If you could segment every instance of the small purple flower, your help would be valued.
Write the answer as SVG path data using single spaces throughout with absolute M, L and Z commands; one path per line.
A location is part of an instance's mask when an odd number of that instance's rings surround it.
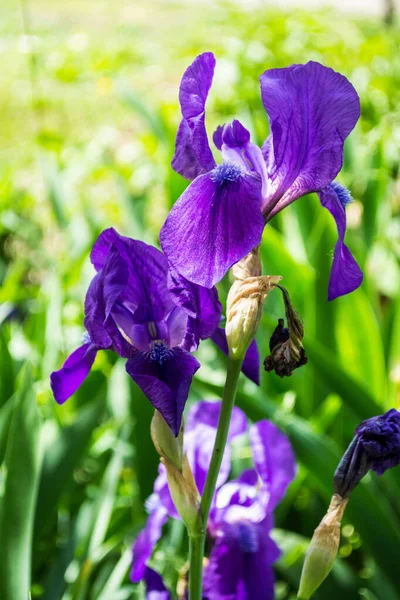
M 273 524 L 273 511 L 284 495 L 289 484 L 295 476 L 296 467 L 294 455 L 289 442 L 276 426 L 267 421 L 261 421 L 250 428 L 249 434 L 253 457 L 254 469 L 247 470 L 236 480 L 227 482 L 230 470 L 230 448 L 228 443 L 225 451 L 208 524 L 208 546 L 212 548 L 204 575 L 204 597 L 208 600 L 249 600 L 256 597 L 262 600 L 271 600 L 274 596 L 274 576 L 272 566 L 279 556 L 279 550 L 270 535 Z M 203 491 L 216 433 L 220 404 L 215 402 L 199 402 L 189 411 L 185 433 L 184 444 L 199 492 Z M 148 505 L 150 515 L 145 528 L 139 535 L 133 547 L 132 581 L 139 582 L 145 575 L 145 570 L 157 540 L 161 537 L 163 525 L 169 517 L 178 518 L 169 493 L 164 465 L 160 465 L 158 478 Z M 247 432 L 247 420 L 241 410 L 235 406 L 230 426 L 228 442 Z
M 334 475 L 334 482 L 335 492 L 346 498 L 370 469 L 374 470 L 378 475 L 382 475 L 387 469 L 400 464 L 400 413 L 393 408 L 384 414 L 364 421 L 357 427 L 354 438 L 345 453 Z
M 144 579 L 146 586 L 146 600 L 170 600 L 170 595 L 164 584 L 162 579 L 160 575 L 155 571 L 147 566 L 145 574 Z
M 270 134 L 261 149 L 250 141 L 250 132 L 237 120 L 218 127 L 213 136 L 213 142 L 222 155 L 222 164 L 217 165 L 211 151 L 205 126 L 205 105 L 214 75 L 215 59 L 212 53 L 204 53 L 196 58 L 183 75 L 179 97 L 183 117 L 178 130 L 172 166 L 181 175 L 193 181 L 173 207 L 161 231 L 160 238 L 163 250 L 176 269 L 189 280 L 210 288 L 223 277 L 229 268 L 260 243 L 265 223 L 293 201 L 311 192 L 318 192 L 323 206 L 331 212 L 337 224 L 339 238 L 335 248 L 328 298 L 332 299 L 355 290 L 362 283 L 362 273 L 343 240 L 346 228 L 345 206 L 348 200 L 347 190 L 333 181 L 342 167 L 344 141 L 356 124 L 360 113 L 359 97 L 353 87 L 345 77 L 316 62 L 265 71 L 260 79 L 262 100 L 269 117 Z
M 51 375 L 51 385 L 56 401 L 61 404 L 75 392 L 89 373 L 98 350 L 110 349 L 127 359 L 126 370 L 166 421 L 176 436 L 179 431 L 183 411 L 193 376 L 201 364 L 190 354 L 197 349 L 200 340 L 211 336 L 218 325 L 221 317 L 221 308 L 216 289 L 205 289 L 179 278 L 180 287 L 174 284 L 165 256 L 158 250 L 141 242 L 120 235 L 113 229 L 108 229 L 101 234 L 94 245 L 91 255 L 92 262 L 97 272 L 89 287 L 85 302 L 85 325 L 87 332 L 85 343 L 68 358 L 62 368 Z

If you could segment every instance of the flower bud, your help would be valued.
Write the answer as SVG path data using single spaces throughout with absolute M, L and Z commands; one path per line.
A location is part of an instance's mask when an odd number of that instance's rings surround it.
M 176 439 L 160 412 L 156 410 L 151 425 L 151 434 L 154 445 L 166 470 L 169 489 L 175 506 L 187 528 L 189 533 L 198 531 L 201 524 L 200 497 L 186 454 L 183 453 L 183 425 Z
M 196 535 L 202 528 L 202 520 L 200 508 L 200 497 L 186 454 L 184 454 L 182 460 L 182 471 L 176 468 L 174 464 L 166 458 L 161 458 L 161 461 L 165 466 L 167 472 L 168 484 L 173 502 L 187 529 L 189 535 Z
M 183 441 L 183 424 L 176 439 L 167 423 L 159 411 L 155 410 L 155 412 L 151 424 L 151 435 L 153 443 L 158 453 L 161 457 L 166 458 L 173 463 L 176 468 L 181 471 L 182 469 Z
M 303 324 L 300 316 L 294 308 L 292 304 L 288 293 L 286 289 L 279 285 L 277 286 L 282 292 L 285 305 L 285 310 L 288 328 L 285 328 L 283 319 L 278 319 L 278 325 L 271 336 L 269 345 L 271 354 L 264 361 L 264 367 L 266 371 L 275 371 L 280 377 L 291 376 L 294 370 L 308 362 L 302 343 L 304 332 Z
M 343 498 L 335 493 L 332 498 L 328 511 L 315 531 L 309 547 L 306 554 L 302 571 L 298 595 L 298 600 L 308 600 L 324 581 L 331 570 L 336 558 L 339 546 L 341 520 L 348 500 Z
M 229 292 L 227 302 L 227 310 L 226 333 L 230 357 L 239 359 L 244 357 L 248 348 L 255 336 L 262 314 L 264 301 L 270 290 L 278 284 L 281 279 L 281 276 L 261 276 L 262 267 L 259 250 L 259 246 L 257 246 L 239 262 L 232 267 L 232 273 L 236 279 Z
M 227 312 L 226 333 L 230 356 L 237 358 L 242 358 L 245 354 L 256 334 L 262 315 L 264 301 L 267 296 L 269 291 L 280 281 L 281 277 L 277 276 L 261 276 L 248 278 L 242 281 L 235 281 L 229 292 L 227 302 Z
M 348 497 L 350 493 L 367 473 L 371 463 L 359 440 L 355 437 L 347 449 L 340 462 L 335 472 L 333 480 L 335 492 L 344 498 Z

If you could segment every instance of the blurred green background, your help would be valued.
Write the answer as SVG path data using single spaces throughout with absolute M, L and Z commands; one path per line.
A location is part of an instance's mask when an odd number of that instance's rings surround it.
M 0 597 L 5 600 L 26 600 L 29 585 L 33 600 L 119 600 L 143 597 L 143 588 L 129 584 L 130 546 L 146 520 L 144 502 L 152 490 L 158 462 L 148 434 L 152 407 L 125 373 L 123 362 L 110 353 L 100 353 L 86 383 L 62 408 L 56 405 L 49 388 L 49 375 L 80 342 L 83 331 L 83 298 L 93 272 L 88 256 L 93 241 L 103 228 L 112 226 L 124 234 L 157 245 L 159 230 L 171 206 L 187 183 L 169 168 L 179 116 L 178 87 L 182 72 L 199 52 L 212 49 L 217 57 L 217 71 L 207 107 L 207 130 L 234 117 L 240 118 L 260 144 L 268 134 L 268 122 L 260 100 L 258 78 L 265 69 L 315 59 L 347 75 L 361 96 L 362 118 L 346 143 L 345 166 L 338 179 L 351 189 L 355 202 L 349 206 L 347 242 L 366 274 L 360 290 L 327 304 L 327 284 L 336 234 L 333 221 L 314 195 L 302 198 L 272 221 L 265 231 L 262 252 L 265 273 L 280 275 L 305 323 L 308 364 L 285 381 L 264 372 L 260 389 L 243 379 L 238 402 L 251 419 L 271 418 L 289 435 L 299 460 L 299 474 L 276 515 L 276 536 L 285 552 L 277 565 L 277 599 L 294 599 L 304 551 L 329 502 L 333 472 L 359 421 L 400 405 L 400 60 L 398 23 L 386 24 L 383 18 L 347 17 L 333 11 L 283 13 L 261 4 L 247 9 L 232 3 L 194 3 L 71 0 L 67 3 L 44 0 L 24 0 L 0 5 L 0 285 L 0 545 Z M 398 560 L 400 544 L 400 471 L 399 467 L 379 478 L 369 474 L 351 498 L 344 520 L 339 561 L 315 598 L 400 600 Z M 226 359 L 207 340 L 197 354 L 202 364 L 191 390 L 190 401 L 220 397 Z M 152 560 L 173 587 L 186 559 L 187 543 L 181 523 L 170 525 Z M 264 358 L 277 318 L 284 315 L 281 294 L 270 293 L 257 338 Z M 244 444 L 234 448 L 234 475 L 247 464 L 250 449 Z M 220 284 L 221 299 L 225 298 L 230 281 Z

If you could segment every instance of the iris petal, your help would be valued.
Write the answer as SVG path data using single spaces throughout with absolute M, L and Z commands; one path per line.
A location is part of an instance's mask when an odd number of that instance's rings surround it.
M 163 250 L 174 267 L 189 281 L 210 288 L 223 278 L 228 269 L 259 244 L 264 226 L 264 220 L 260 209 L 261 201 L 261 178 L 256 173 L 241 173 L 235 181 L 230 180 L 220 181 L 214 180 L 212 173 L 200 176 L 190 185 L 175 204 L 161 230 L 160 239 Z
M 135 583 L 139 582 L 145 576 L 147 563 L 150 559 L 155 546 L 161 536 L 163 525 L 167 522 L 168 516 L 166 509 L 160 505 L 150 514 L 145 527 L 139 534 L 135 541 L 133 548 L 133 556 L 132 567 L 130 575 L 131 580 Z
M 354 127 L 359 117 L 360 107 L 358 95 L 349 81 L 342 75 L 316 62 L 310 62 L 304 65 L 294 65 L 287 68 L 267 70 L 260 78 L 263 104 L 268 114 L 271 134 L 264 146 L 266 162 L 269 166 L 270 187 L 267 200 L 263 207 L 265 214 L 270 217 L 295 199 L 326 186 L 335 178 L 342 166 L 344 141 Z
M 318 193 L 322 205 L 331 213 L 335 220 L 338 232 L 338 240 L 335 247 L 331 272 L 328 290 L 328 300 L 332 300 L 340 296 L 350 293 L 359 287 L 363 280 L 363 274 L 347 246 L 343 243 L 346 229 L 346 220 L 345 205 L 343 201 L 344 196 L 342 188 L 338 188 L 337 184 L 327 186 Z
M 169 350 L 162 363 L 152 359 L 149 352 L 138 352 L 126 362 L 126 368 L 127 372 L 142 390 L 156 409 L 161 413 L 173 432 L 177 437 L 181 424 L 183 411 L 188 395 L 193 376 L 200 366 L 199 362 L 188 352 L 178 347 Z
M 86 343 L 73 352 L 67 359 L 61 369 L 52 373 L 50 377 L 52 390 L 56 401 L 60 404 L 64 403 L 69 397 L 73 395 L 83 382 L 87 376 L 94 362 L 97 352 L 97 348 L 91 343 Z
M 296 466 L 295 457 L 292 448 L 288 439 L 274 424 L 266 420 L 254 424 L 250 429 L 250 443 L 252 450 L 253 460 L 255 467 L 264 486 L 265 491 L 268 504 L 268 510 L 272 511 L 275 507 L 282 499 L 290 482 L 294 479 L 296 471 Z
M 213 54 L 209 52 L 199 55 L 187 69 L 184 74 L 181 83 L 179 97 L 183 118 L 180 124 L 177 135 L 174 156 L 172 160 L 173 169 L 187 179 L 192 179 L 214 168 L 215 162 L 209 144 L 205 124 L 205 105 L 212 82 L 215 68 L 215 59 Z

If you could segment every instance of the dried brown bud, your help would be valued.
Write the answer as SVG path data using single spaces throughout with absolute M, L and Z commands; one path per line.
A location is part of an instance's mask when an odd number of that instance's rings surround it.
M 269 345 L 271 354 L 264 361 L 264 367 L 267 372 L 274 371 L 281 377 L 291 376 L 294 370 L 308 362 L 302 343 L 304 332 L 303 322 L 291 303 L 289 295 L 286 289 L 279 285 L 276 285 L 282 292 L 285 305 L 285 309 L 288 326 L 289 327 L 285 328 L 283 319 L 278 319 L 278 325 L 271 336 Z

